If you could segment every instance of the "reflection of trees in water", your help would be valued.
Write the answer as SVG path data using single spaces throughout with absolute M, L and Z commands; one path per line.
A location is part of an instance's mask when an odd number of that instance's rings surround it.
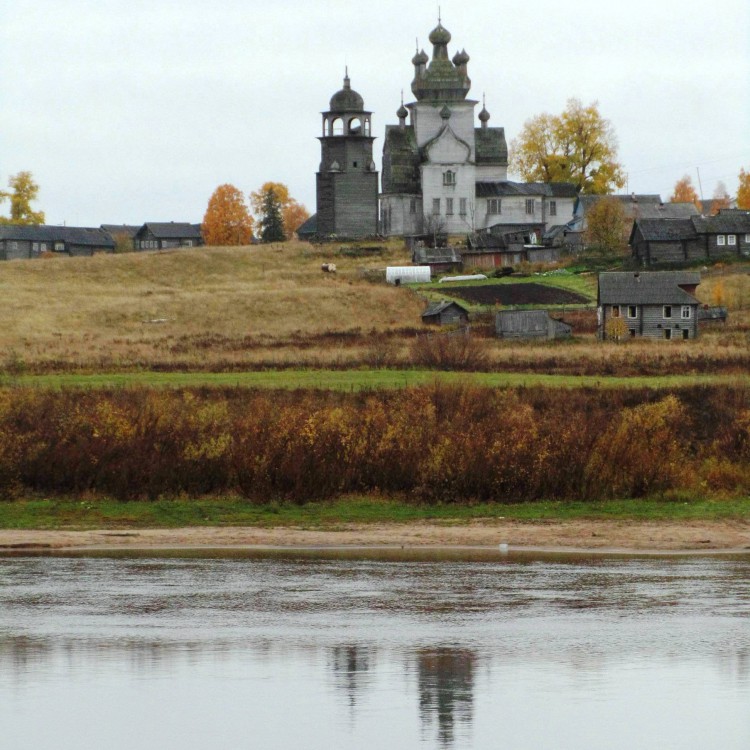
M 454 741 L 456 724 L 460 722 L 470 725 L 473 717 L 473 699 L 474 679 L 478 656 L 473 651 L 448 647 L 417 651 L 418 684 L 420 716 L 423 726 L 427 726 L 436 720 L 439 742 L 444 746 L 451 745 Z
M 330 665 L 334 678 L 336 687 L 346 693 L 351 707 L 355 706 L 358 698 L 364 688 L 369 681 L 369 675 L 374 659 L 373 651 L 370 647 L 353 644 L 333 647 L 330 651 Z

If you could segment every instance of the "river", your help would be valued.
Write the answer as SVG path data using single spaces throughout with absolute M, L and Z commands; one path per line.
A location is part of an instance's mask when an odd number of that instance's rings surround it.
M 194 555 L 71 557 L 24 556 L 0 558 L 0 747 L 12 750 L 104 750 L 354 748 L 456 748 L 659 750 L 750 749 L 750 556 L 674 558 L 446 554 L 414 556 L 331 554 L 217 552 Z

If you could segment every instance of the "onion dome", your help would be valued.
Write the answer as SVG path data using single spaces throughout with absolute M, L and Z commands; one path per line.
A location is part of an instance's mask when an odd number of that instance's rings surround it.
M 396 114 L 399 119 L 404 119 L 409 116 L 408 115 L 409 113 L 406 107 L 402 103 L 398 110 Z
M 478 118 L 482 123 L 486 123 L 490 119 L 490 115 L 488 111 L 487 111 L 485 107 L 483 107 L 478 116 Z
M 456 67 L 467 64 L 470 60 L 470 56 L 466 53 L 465 49 L 460 50 L 462 51 L 456 53 L 453 58 L 452 61 Z
M 412 59 L 412 64 L 416 66 L 421 65 L 426 65 L 429 61 L 429 57 L 425 52 L 423 48 L 420 52 L 419 50 Z
M 364 102 L 362 96 L 351 88 L 349 74 L 345 75 L 343 88 L 333 95 L 330 101 L 329 108 L 331 112 L 336 112 L 340 113 L 349 112 L 359 112 L 364 111 Z
M 444 105 L 440 111 L 440 116 L 443 120 L 447 121 L 451 117 L 452 113 L 450 108 L 446 105 Z
M 451 35 L 449 31 L 443 27 L 441 23 L 439 22 L 437 27 L 430 32 L 429 39 L 430 43 L 434 45 L 447 45 L 451 40 Z

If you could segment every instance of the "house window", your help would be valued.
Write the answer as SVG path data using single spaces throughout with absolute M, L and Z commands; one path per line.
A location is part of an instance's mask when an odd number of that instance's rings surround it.
M 629 306 L 628 307 L 628 318 L 631 319 L 636 319 L 637 317 L 637 306 L 631 305 Z
M 672 306 L 666 304 L 663 308 L 663 318 L 667 319 L 671 319 L 672 315 Z
M 39 243 L 35 242 L 33 242 L 32 245 L 32 251 L 34 252 L 38 252 L 39 250 Z
M 681 307 L 681 319 L 685 320 L 691 318 L 691 307 L 688 305 L 684 305 L 682 306 Z
M 40 251 L 42 252 L 46 252 L 47 248 L 47 247 L 46 243 L 42 242 L 41 244 L 40 242 Z
M 185 246 L 190 247 L 194 246 L 193 245 L 193 241 L 191 240 L 186 240 L 185 242 Z
M 447 198 L 446 201 L 446 215 L 453 215 L 453 198 Z
M 550 201 L 549 206 L 549 215 L 552 216 L 556 216 L 557 212 L 556 201 Z
M 443 184 L 447 186 L 454 186 L 456 183 L 456 173 L 450 170 L 443 173 Z
M 439 215 L 440 213 L 440 198 L 434 198 L 433 200 L 433 204 L 432 211 L 433 215 Z
M 728 235 L 728 245 L 733 246 L 737 245 L 736 244 L 736 235 Z
M 65 248 L 64 243 L 62 242 L 58 242 L 54 243 L 54 250 L 59 252 L 63 252 Z
M 744 239 L 745 243 L 750 243 L 750 234 L 745 234 Z
M 664 329 L 664 339 L 669 340 L 671 340 L 672 336 L 672 330 L 670 329 Z
M 534 214 L 535 212 L 535 203 L 534 199 L 526 199 L 525 204 L 526 210 L 526 214 Z
M 467 199 L 465 198 L 460 198 L 459 211 L 459 212 L 461 216 L 465 216 L 467 212 Z
M 724 246 L 726 242 L 726 240 L 725 235 L 717 235 L 717 246 Z
M 620 306 L 618 305 L 613 305 L 611 308 L 611 314 L 613 318 L 616 318 L 620 317 Z
M 487 204 L 487 214 L 501 214 L 501 199 L 497 198 L 488 199 Z
M 416 214 L 417 204 L 417 203 L 416 199 L 412 198 L 410 201 L 410 214 Z

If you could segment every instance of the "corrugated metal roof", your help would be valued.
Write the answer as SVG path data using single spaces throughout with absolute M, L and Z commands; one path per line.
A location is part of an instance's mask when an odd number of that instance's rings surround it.
M 499 181 L 495 182 L 476 182 L 476 197 L 480 198 L 485 197 L 524 196 L 534 197 L 538 196 L 553 197 L 576 197 L 575 186 L 568 183 L 521 183 L 509 181 Z
M 700 284 L 700 274 L 695 272 L 679 271 L 660 271 L 658 272 L 605 272 L 599 274 L 599 300 L 601 304 L 697 304 L 698 300 L 680 286 L 696 286 Z

